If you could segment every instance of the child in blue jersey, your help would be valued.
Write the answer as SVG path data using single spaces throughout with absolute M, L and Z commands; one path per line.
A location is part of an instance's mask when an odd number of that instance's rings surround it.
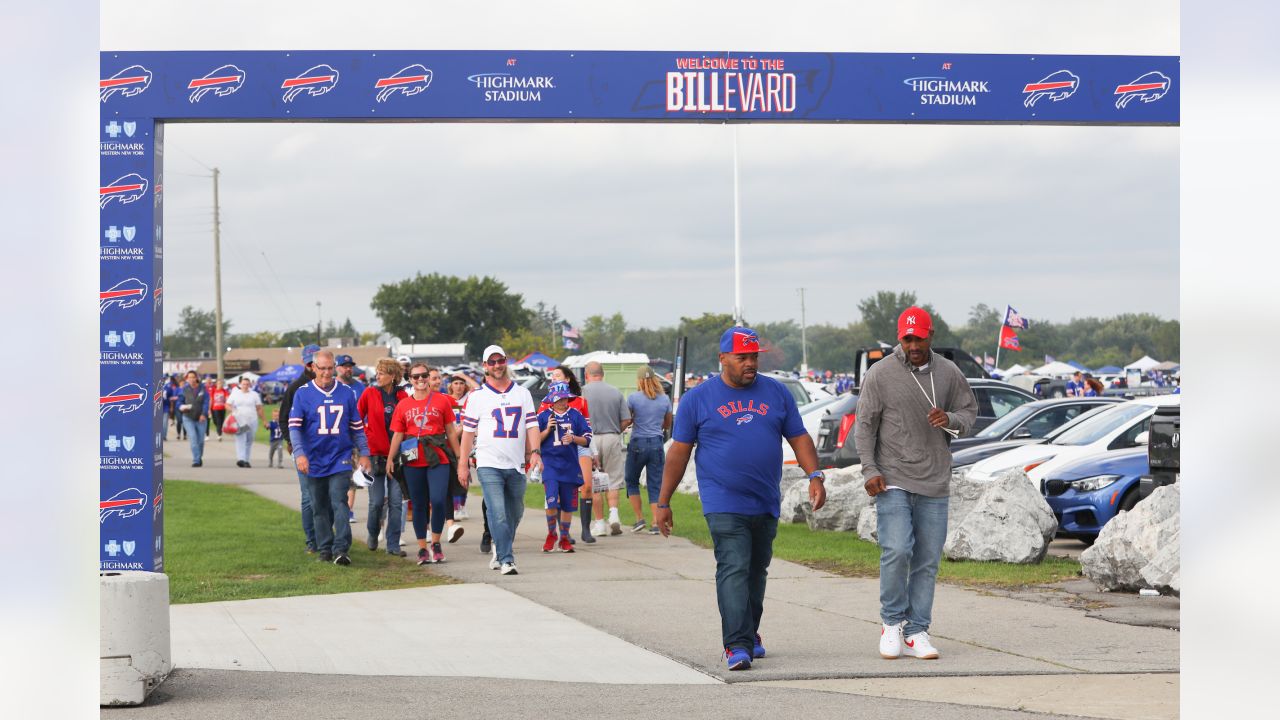
M 273 410 L 271 421 L 268 423 L 269 443 L 269 456 L 268 467 L 278 467 L 283 468 L 283 429 L 279 421 L 280 416 L 279 409 Z
M 554 383 L 550 388 L 545 400 L 552 406 L 538 414 L 545 493 L 548 534 L 543 547 L 543 552 L 550 552 L 556 547 L 557 533 L 557 515 L 559 527 L 559 551 L 569 553 L 575 552 L 570 539 L 570 528 L 573 513 L 577 511 L 577 497 L 584 480 L 578 458 L 578 447 L 589 446 L 591 439 L 590 425 L 581 412 L 569 406 L 569 400 L 575 397 L 567 383 Z

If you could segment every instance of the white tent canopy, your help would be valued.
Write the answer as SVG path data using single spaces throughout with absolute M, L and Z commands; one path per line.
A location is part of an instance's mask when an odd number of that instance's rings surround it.
M 1020 364 L 1016 364 L 1006 369 L 1001 371 L 1006 376 L 1010 376 L 1020 374 L 1026 372 L 1029 368 Z
M 1058 361 L 1046 364 L 1032 370 L 1034 374 L 1050 376 L 1066 376 L 1073 375 L 1078 369 L 1064 362 Z
M 238 384 L 242 378 L 248 378 L 251 383 L 256 383 L 261 376 L 258 374 L 251 371 L 247 371 L 238 375 L 228 378 L 227 383 L 233 386 Z
M 1149 356 L 1144 355 L 1143 357 L 1123 367 L 1127 371 L 1132 370 L 1136 370 L 1140 372 L 1145 372 L 1160 364 L 1160 363 Z

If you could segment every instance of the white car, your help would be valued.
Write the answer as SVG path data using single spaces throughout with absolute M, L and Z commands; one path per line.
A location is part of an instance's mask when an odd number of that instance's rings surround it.
M 1141 398 L 1109 407 L 1076 424 L 1047 443 L 1020 446 L 978 462 L 970 467 L 967 476 L 971 480 L 992 481 L 1007 470 L 1022 469 L 1039 490 L 1041 479 L 1047 474 L 1073 460 L 1106 451 L 1147 444 L 1149 420 L 1159 406 L 1180 404 L 1181 395 L 1161 395 Z

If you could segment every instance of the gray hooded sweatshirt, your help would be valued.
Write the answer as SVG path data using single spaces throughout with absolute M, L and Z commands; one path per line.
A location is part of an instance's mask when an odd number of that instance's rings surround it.
M 891 356 L 871 365 L 861 386 L 857 403 L 854 439 L 862 464 L 863 478 L 882 476 L 886 485 L 899 487 L 909 492 L 930 497 L 948 497 L 951 465 L 950 435 L 941 429 L 930 426 L 927 417 L 932 405 L 925 396 L 935 397 L 935 405 L 947 413 L 949 427 L 966 436 L 977 416 L 977 402 L 968 381 L 953 362 L 931 351 L 928 363 L 920 370 L 910 364 L 902 347 L 898 345 Z

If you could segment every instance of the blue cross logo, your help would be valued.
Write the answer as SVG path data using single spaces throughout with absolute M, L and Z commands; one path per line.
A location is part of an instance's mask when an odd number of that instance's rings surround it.
M 115 225 L 111 225 L 104 233 L 104 235 L 109 242 L 113 244 L 117 244 L 122 234 L 120 230 Z
M 113 539 L 104 546 L 104 550 L 113 558 L 121 551 L 122 547 Z
M 122 338 L 115 330 L 111 330 L 108 334 L 104 336 L 104 340 L 110 348 L 115 348 Z
M 113 120 L 105 126 L 105 133 L 114 139 L 118 137 L 122 129 L 119 123 Z
M 110 435 L 106 441 L 104 441 L 104 445 L 109 451 L 113 453 L 117 452 L 121 444 L 115 435 Z

